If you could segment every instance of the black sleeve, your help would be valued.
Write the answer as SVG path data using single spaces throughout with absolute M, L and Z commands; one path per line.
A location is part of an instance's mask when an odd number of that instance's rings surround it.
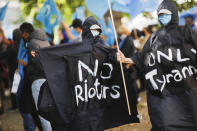
M 150 50 L 150 37 L 144 46 L 142 50 L 142 52 L 138 52 L 134 54 L 131 58 L 134 62 L 135 64 L 135 66 L 138 72 L 141 73 L 143 68 L 143 63 L 144 59 L 143 59 L 148 51 Z
M 193 29 L 190 29 L 191 38 L 192 42 L 194 45 L 197 50 L 197 31 Z
M 192 43 L 197 50 L 197 31 L 193 29 L 190 27 L 188 27 L 184 26 L 183 34 L 185 39 L 188 43 Z
M 126 57 L 131 57 L 135 52 L 135 48 L 132 37 L 130 36 L 128 37 L 127 37 L 123 45 L 120 49 L 121 51 L 125 56 Z
M 3 52 L 0 52 L 0 59 L 5 59 L 8 53 L 7 51 Z

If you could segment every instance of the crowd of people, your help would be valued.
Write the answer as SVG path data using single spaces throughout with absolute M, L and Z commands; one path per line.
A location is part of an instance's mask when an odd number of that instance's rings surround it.
M 197 70 L 196 66 L 197 34 L 197 28 L 194 22 L 194 18 L 191 14 L 185 18 L 186 24 L 185 26 L 178 26 L 178 12 L 174 3 L 170 0 L 164 0 L 158 8 L 158 18 L 161 25 L 150 25 L 141 31 L 137 29 L 129 30 L 126 27 L 119 25 L 117 31 L 120 51 L 117 54 L 117 61 L 124 63 L 129 72 L 132 67 L 131 75 L 129 76 L 130 82 L 134 91 L 132 95 L 136 96 L 134 101 L 133 110 L 136 110 L 136 116 L 138 115 L 137 108 L 138 93 L 146 90 L 149 114 L 152 126 L 152 131 L 193 131 L 197 130 L 197 92 L 197 85 L 196 76 Z M 38 111 L 38 100 L 41 87 L 47 80 L 41 64 L 36 56 L 36 51 L 46 47 L 54 46 L 53 41 L 53 37 L 40 29 L 35 29 L 32 24 L 25 22 L 20 25 L 21 26 L 13 31 L 13 39 L 7 39 L 3 30 L 0 26 L 0 115 L 4 113 L 4 104 L 5 90 L 11 90 L 15 72 L 19 73 L 21 78 L 17 93 L 11 93 L 11 100 L 12 106 L 10 110 L 18 109 L 23 119 L 24 131 L 35 131 L 37 127 L 41 131 L 58 131 L 67 130 L 67 127 L 62 127 L 52 123 L 41 116 Z M 71 44 L 75 42 L 82 42 L 86 38 L 92 37 L 99 40 L 103 45 L 107 46 L 101 34 L 102 31 L 100 25 L 90 28 L 91 35 L 86 36 L 84 33 L 84 23 L 79 19 L 75 19 L 70 26 L 66 25 L 62 20 L 61 27 L 58 33 L 60 40 L 59 44 Z M 114 45 L 107 48 L 117 48 L 116 41 Z M 136 84 L 138 80 L 141 84 Z

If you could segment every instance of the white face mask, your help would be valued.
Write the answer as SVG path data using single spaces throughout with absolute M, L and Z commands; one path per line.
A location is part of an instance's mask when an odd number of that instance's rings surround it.
M 95 37 L 99 35 L 101 33 L 97 30 L 91 30 L 92 35 Z

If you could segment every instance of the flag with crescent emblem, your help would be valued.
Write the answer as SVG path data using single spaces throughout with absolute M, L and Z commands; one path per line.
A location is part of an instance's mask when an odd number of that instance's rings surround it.
M 42 23 L 44 27 L 45 32 L 50 33 L 48 34 L 52 34 L 52 31 L 54 27 L 60 23 L 62 18 L 61 14 L 58 9 L 54 1 L 55 0 L 49 0 L 45 1 L 45 2 L 41 9 L 38 13 L 36 17 L 36 19 Z M 53 23 L 51 22 L 52 20 L 51 21 L 53 14 L 55 17 L 55 21 Z

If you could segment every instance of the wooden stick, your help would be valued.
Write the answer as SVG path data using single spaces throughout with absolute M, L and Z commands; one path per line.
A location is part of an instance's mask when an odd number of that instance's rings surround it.
M 128 112 L 131 117 L 131 115 L 130 106 L 128 96 L 126 84 L 125 79 L 123 68 L 121 60 L 120 62 L 121 71 L 122 75 L 124 88 L 127 102 Z M 112 11 L 111 4 L 110 0 L 108 0 L 108 4 L 110 12 L 112 23 L 114 31 L 115 39 L 118 52 L 120 50 L 119 47 L 118 41 L 117 37 L 116 30 L 114 22 L 113 15 Z

